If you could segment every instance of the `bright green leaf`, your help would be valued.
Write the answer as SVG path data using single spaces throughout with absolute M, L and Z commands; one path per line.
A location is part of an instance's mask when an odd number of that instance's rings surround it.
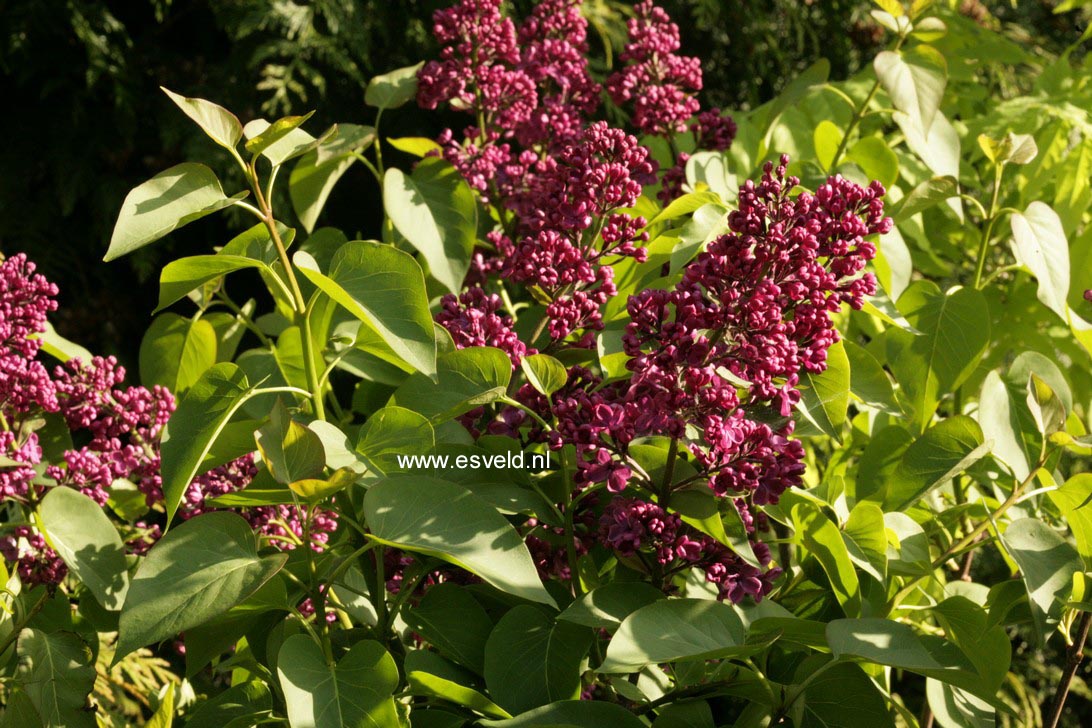
M 99 505 L 81 492 L 67 487 L 55 487 L 50 490 L 40 504 L 38 511 L 47 541 L 64 561 L 72 572 L 91 592 L 103 607 L 112 611 L 121 609 L 129 584 L 125 549 L 118 532 Z
M 423 256 L 433 277 L 453 293 L 461 292 L 477 236 L 477 202 L 471 189 L 459 173 L 449 162 L 437 157 L 429 157 L 421 160 L 409 176 L 396 168 L 389 168 L 384 175 L 383 196 L 385 210 L 397 229 Z
M 226 196 L 216 175 L 205 165 L 194 163 L 183 163 L 167 169 L 130 191 L 123 202 L 104 261 L 114 260 L 158 240 L 178 228 L 231 205 L 247 194 L 242 192 L 232 197 Z
M 301 250 L 294 255 L 294 262 L 306 278 L 365 324 L 374 328 L 393 351 L 424 375 L 433 375 L 436 367 L 436 344 L 423 274 L 416 261 L 409 255 L 390 246 L 372 242 L 354 241 L 341 246 L 332 258 L 328 276 L 322 273 L 313 257 Z

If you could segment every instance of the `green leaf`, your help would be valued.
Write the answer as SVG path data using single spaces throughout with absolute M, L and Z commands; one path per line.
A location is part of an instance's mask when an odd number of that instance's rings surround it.
M 558 619 L 597 629 L 616 630 L 627 616 L 643 607 L 665 598 L 663 592 L 643 582 L 611 582 L 598 587 L 575 600 L 559 615 Z
M 802 502 L 792 507 L 792 520 L 801 541 L 807 550 L 816 557 L 827 576 L 834 594 L 847 616 L 858 616 L 861 610 L 861 594 L 860 583 L 841 531 L 814 504 Z
M 931 490 L 948 482 L 957 475 L 963 472 L 989 452 L 989 443 L 985 443 L 981 429 L 976 421 L 964 415 L 958 415 L 941 421 L 915 440 L 903 454 L 899 463 L 890 477 L 883 500 L 884 509 L 888 511 L 900 511 L 906 509 Z
M 148 328 L 142 341 L 139 354 L 139 365 L 141 381 L 147 388 L 157 384 L 166 387 L 176 394 L 184 394 L 216 361 L 218 342 L 216 332 L 211 324 L 203 319 L 192 320 L 172 313 L 164 313 L 156 318 Z
M 36 629 L 25 629 L 19 634 L 16 653 L 19 659 L 15 682 L 22 686 L 41 719 L 51 728 L 91 728 L 96 725 L 93 715 L 84 710 L 87 696 L 95 684 L 94 654 L 84 640 L 72 632 L 60 631 L 49 633 Z
M 289 177 L 289 192 L 294 211 L 305 229 L 310 233 L 314 230 L 320 215 L 334 187 L 343 175 L 356 160 L 354 154 L 362 151 L 374 142 L 376 135 L 374 127 L 340 123 L 336 136 L 300 158 Z
M 16 685 L 5 695 L 6 703 L 0 714 L 0 728 L 43 728 L 40 717 L 35 706 L 25 691 Z
M 1021 165 L 1030 163 L 1038 154 L 1038 149 L 1033 136 L 1025 134 L 1014 134 L 1010 132 L 1000 141 L 994 140 L 983 134 L 979 135 L 977 140 L 982 151 L 990 161 L 996 164 L 1002 164 L 1011 163 Z
M 845 352 L 849 362 L 850 376 L 850 393 L 866 405 L 887 413 L 895 414 L 899 412 L 890 378 L 876 358 L 867 350 L 851 341 L 844 341 Z
M 386 141 L 394 148 L 419 158 L 423 158 L 429 155 L 430 152 L 441 149 L 440 145 L 434 140 L 426 137 L 403 137 L 399 138 L 388 138 Z
M 243 134 L 242 125 L 236 116 L 222 107 L 205 99 L 184 97 L 161 86 L 160 89 L 189 117 L 201 127 L 204 132 L 218 144 L 230 150 L 235 149 Z
M 161 468 L 164 498 L 168 521 L 172 518 L 191 480 L 200 473 L 200 468 L 216 440 L 227 424 L 253 391 L 242 371 L 233 363 L 220 363 L 207 370 L 181 401 L 164 429 L 161 441 Z
M 711 708 L 708 702 L 704 700 L 691 700 L 667 704 L 657 711 L 657 716 L 652 728 L 716 728 Z
M 1012 647 L 1005 628 L 996 624 L 990 625 L 987 611 L 963 596 L 948 597 L 931 611 L 943 629 L 947 639 L 957 645 L 974 664 L 985 685 L 997 690 L 1001 688 L 1010 667 Z
M 817 160 L 824 172 L 830 172 L 835 155 L 844 138 L 844 134 L 838 126 L 832 122 L 824 119 L 816 127 L 813 134 L 813 139 Z
M 885 583 L 887 568 L 887 537 L 883 511 L 879 506 L 873 503 L 863 502 L 857 504 L 850 513 L 842 532 L 850 559 L 860 568 L 873 576 L 881 583 Z
M 253 719 L 256 715 L 272 709 L 271 695 L 268 687 L 258 679 L 232 686 L 201 703 L 186 713 L 186 728 L 223 728 L 234 725 L 233 721 L 241 719 Z
M 216 511 L 196 516 L 170 531 L 153 546 L 139 566 L 130 586 L 121 615 L 115 663 L 135 649 L 167 639 L 219 616 L 254 593 L 283 567 L 288 558 L 285 553 L 259 558 L 257 540 L 249 525 L 241 516 L 225 511 Z
M 950 176 L 958 179 L 961 149 L 960 134 L 942 111 L 938 112 L 932 126 L 927 135 L 921 130 L 917 122 L 901 111 L 896 111 L 891 117 L 903 132 L 907 145 L 935 175 L 945 177 Z M 958 199 L 949 199 L 946 204 L 959 221 L 963 221 L 962 205 Z
M 891 98 L 896 109 L 904 112 L 917 121 L 919 128 L 928 135 L 941 103 L 947 81 L 947 64 L 942 54 L 931 46 L 919 45 L 908 51 L 881 51 L 874 60 L 874 68 L 881 83 Z
M 388 406 L 380 409 L 371 415 L 361 428 L 355 451 L 363 457 L 372 471 L 382 475 L 391 474 L 402 469 L 398 461 L 400 456 L 424 455 L 434 451 L 436 442 L 434 428 L 424 416 L 404 407 Z
M 290 490 L 296 494 L 302 500 L 309 503 L 316 503 L 326 499 L 356 482 L 359 478 L 358 474 L 350 468 L 344 467 L 338 469 L 327 478 L 306 478 L 293 481 L 288 484 Z
M 441 558 L 476 574 L 500 590 L 533 601 L 554 606 L 554 600 L 543 587 L 523 540 L 507 520 L 492 507 L 461 486 L 431 477 L 393 476 L 369 488 L 364 499 L 365 520 L 376 539 L 400 548 Z
M 1037 453 L 1028 452 L 1028 444 L 1023 436 L 1025 425 L 1029 417 L 1025 404 L 1014 389 L 995 371 L 991 371 L 984 379 L 979 399 L 978 419 L 985 439 L 993 442 L 991 450 L 995 458 L 1007 466 L 1015 478 L 1022 481 L 1030 473 L 1030 465 Z
M 739 654 L 744 646 L 745 630 L 742 620 L 732 607 L 717 601 L 701 599 L 670 599 L 655 602 L 632 613 L 624 620 L 609 644 L 606 656 L 598 671 L 605 673 L 635 672 L 647 665 L 681 660 L 714 659 Z
M 1058 533 L 1045 523 L 1035 518 L 1023 518 L 1013 521 L 1000 536 L 1007 551 L 1019 567 L 1028 593 L 1034 624 L 1040 645 L 1045 644 L 1051 632 L 1057 625 L 1071 593 L 1074 573 L 1082 571 L 1082 563 L 1079 552 Z
M 973 694 L 931 678 L 926 679 L 926 695 L 929 706 L 939 726 L 957 726 L 961 728 L 993 728 L 997 725 L 995 709 L 987 702 L 978 698 Z
M 730 503 L 721 512 L 719 501 L 707 487 L 695 489 L 685 489 L 675 492 L 672 497 L 669 510 L 679 515 L 685 523 L 712 537 L 721 544 L 726 546 L 748 563 L 757 568 L 762 566 L 754 553 L 738 510 Z M 654 477 L 660 476 L 662 472 L 655 472 L 645 468 Z M 637 447 L 631 447 L 631 454 L 637 451 Z M 664 463 L 666 466 L 666 451 Z
M 970 690 L 981 697 L 993 697 L 993 688 L 984 684 L 972 663 L 955 644 L 941 637 L 920 634 L 910 625 L 881 618 L 836 619 L 827 625 L 826 634 L 833 656 L 837 659 L 850 657 L 876 664 L 899 668 L 937 679 Z
M 264 462 L 276 481 L 286 484 L 300 480 L 316 478 L 323 472 L 326 462 L 325 451 L 319 436 L 303 425 L 293 420 L 279 399 L 271 414 L 270 421 L 256 433 L 255 437 Z
M 713 192 L 707 191 L 686 193 L 674 199 L 648 222 L 648 228 L 658 223 L 676 219 L 695 212 L 706 204 L 723 204 L 720 196 Z
M 113 611 L 121 608 L 129 587 L 129 578 L 124 546 L 115 528 L 101 507 L 87 496 L 76 490 L 65 487 L 55 487 L 50 490 L 40 504 L 38 514 L 48 543 L 64 561 L 71 571 L 88 589 L 105 609 Z
M 273 134 L 277 137 L 261 150 L 260 154 L 266 157 L 275 168 L 285 162 L 313 151 L 338 133 L 336 126 L 329 129 L 318 139 L 307 132 L 289 123 L 287 130 L 282 129 Z M 272 131 L 274 126 L 264 119 L 255 119 L 245 124 L 243 131 L 248 140 L 248 150 L 252 141 L 263 138 L 266 133 Z
M 403 67 L 372 78 L 367 85 L 365 92 L 365 103 L 370 106 L 381 109 L 398 108 L 414 98 L 417 92 L 417 74 L 424 62 L 411 66 Z
M 860 728 L 863 720 L 872 728 L 894 728 L 895 724 L 883 695 L 864 671 L 858 665 L 848 663 L 835 665 L 808 683 L 802 697 L 802 704 L 799 708 L 801 719 L 797 724 L 800 728 Z
M 868 178 L 878 180 L 889 190 L 899 178 L 899 165 L 898 158 L 884 139 L 879 136 L 867 136 L 860 139 L 849 149 L 846 156 L 848 160 L 858 165 Z
M 485 666 L 486 644 L 493 629 L 493 623 L 484 609 L 466 588 L 447 582 L 430 587 L 417 606 L 403 611 L 402 615 L 408 626 L 418 633 L 444 656 L 472 670 L 478 674 L 482 674 Z
M 694 212 L 693 216 L 680 230 L 678 243 L 671 253 L 670 274 L 676 274 L 704 249 L 707 244 L 716 238 L 728 232 L 727 219 L 727 209 L 722 203 L 710 203 L 704 205 Z
M 412 410 L 426 417 L 434 424 L 449 420 L 471 409 L 496 401 L 505 394 L 511 377 L 511 361 L 503 351 L 489 347 L 471 347 L 451 352 L 440 357 L 437 363 L 437 380 L 434 381 L 420 372 L 410 376 L 392 395 L 390 404 Z
M 416 694 L 435 697 L 448 702 L 466 707 L 483 715 L 495 718 L 510 718 L 510 714 L 481 693 L 463 684 L 470 681 L 471 676 L 435 653 L 424 650 L 413 650 L 406 653 L 404 665 L 406 680 L 410 688 Z M 413 724 L 416 728 L 419 713 L 415 708 Z M 463 725 L 463 721 L 459 719 L 458 726 Z
M 922 431 L 936 410 L 941 396 L 953 391 L 969 377 L 983 355 L 990 340 L 990 317 L 987 303 L 980 292 L 965 287 L 944 294 L 931 282 L 918 281 L 912 284 L 899 300 L 899 308 L 910 323 L 923 334 L 918 336 L 894 327 L 887 332 L 887 360 L 914 414 L 913 421 Z
M 553 357 L 545 354 L 533 354 L 522 359 L 521 364 L 524 373 L 528 380 L 536 390 L 547 396 L 551 395 L 560 389 L 568 382 L 568 372 L 563 364 Z
M 51 323 L 47 321 L 45 325 L 45 331 L 38 337 L 42 344 L 42 349 L 49 355 L 63 362 L 67 362 L 74 358 L 78 358 L 83 362 L 90 362 L 93 356 L 86 348 L 63 337 L 55 330 Z
M 332 257 L 328 275 L 323 275 L 313 257 L 301 250 L 294 255 L 294 262 L 306 278 L 365 324 L 375 329 L 396 354 L 424 375 L 433 375 L 436 370 L 436 345 L 423 274 L 413 257 L 393 247 L 374 242 L 354 241 L 342 245 Z
M 246 196 L 245 192 L 229 197 L 224 194 L 220 183 L 213 171 L 205 165 L 194 163 L 183 163 L 167 169 L 130 191 L 123 202 L 104 261 L 112 261 L 160 239 L 180 227 L 231 205 Z
M 804 386 L 799 406 L 802 415 L 821 432 L 840 441 L 841 430 L 846 421 L 851 385 L 851 374 L 850 363 L 843 344 L 839 341 L 829 347 L 827 354 L 827 367 L 822 373 L 814 374 L 804 371 L 801 376 L 801 382 Z
M 568 622 L 556 622 L 535 606 L 520 605 L 506 613 L 493 630 L 486 645 L 484 675 L 490 694 L 500 706 L 512 713 L 518 714 L 552 702 L 578 698 L 581 686 L 581 665 L 591 644 L 594 633 L 588 628 Z
M 1092 504 L 1092 473 L 1080 473 L 1068 479 L 1059 489 L 1048 492 L 1050 499 L 1063 515 L 1073 534 L 1077 549 L 1085 564 L 1086 569 L 1092 570 Z
M 603 701 L 589 701 L 573 700 L 553 703 L 506 720 L 480 720 L 480 724 L 489 728 L 606 728 L 648 728 L 639 719 L 620 705 Z
M 398 669 L 394 661 L 380 643 L 370 640 L 362 640 L 353 645 L 335 666 L 327 663 L 319 646 L 307 635 L 297 634 L 287 638 L 281 646 L 277 660 L 277 672 L 287 707 L 289 725 L 293 728 L 340 728 L 347 726 L 366 728 L 397 728 L 402 725 L 395 702 L 391 697 L 399 682 Z
M 287 137 L 304 123 L 313 115 L 313 111 L 304 115 L 284 117 L 275 121 L 259 133 L 249 138 L 245 145 L 246 151 L 255 156 L 261 154 L 278 142 Z
M 159 706 L 153 715 L 145 724 L 145 728 L 172 728 L 175 710 L 175 683 L 168 683 L 166 691 L 160 701 Z
M 153 313 L 157 313 L 207 283 L 234 271 L 247 268 L 260 267 L 266 268 L 268 272 L 273 273 L 262 261 L 231 255 L 203 255 L 183 258 L 172 262 L 163 268 L 160 275 L 160 293 L 158 305 Z
M 1047 437 L 1064 429 L 1067 416 L 1066 408 L 1062 401 L 1051 388 L 1049 384 L 1037 375 L 1032 373 L 1028 382 L 1026 402 L 1040 433 Z
M 954 176 L 938 176 L 924 181 L 919 184 L 889 210 L 889 215 L 900 222 L 933 207 L 937 204 L 958 195 L 958 184 Z
M 409 176 L 396 168 L 387 169 L 383 182 L 383 199 L 386 212 L 397 229 L 422 255 L 428 264 L 430 274 L 449 291 L 456 294 L 461 291 L 477 236 L 477 203 L 472 190 L 459 173 L 449 162 L 437 157 L 427 157 L 420 161 Z
M 1014 240 L 1014 249 L 1018 262 L 1027 267 L 1038 282 L 1037 296 L 1042 303 L 1060 316 L 1063 320 L 1068 321 L 1068 307 L 1066 301 L 1070 283 L 1070 266 L 1068 244 L 1062 224 L 1057 214 L 1046 204 L 1036 201 L 1028 205 L 1024 213 L 1013 212 L 1010 219 Z

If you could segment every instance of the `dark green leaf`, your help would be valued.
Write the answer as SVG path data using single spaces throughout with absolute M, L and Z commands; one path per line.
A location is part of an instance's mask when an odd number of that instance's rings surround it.
M 438 557 L 474 573 L 502 591 L 554 607 L 554 600 L 543 587 L 523 540 L 507 520 L 492 507 L 460 486 L 431 477 L 393 476 L 371 487 L 364 497 L 365 521 L 377 539 L 401 548 Z
M 495 401 L 504 395 L 510 381 L 512 369 L 510 360 L 506 354 L 498 349 L 487 347 L 472 347 L 454 351 L 440 357 L 437 363 L 437 380 L 433 381 L 421 371 L 412 375 L 393 394 L 390 404 L 412 410 L 426 417 L 434 424 L 450 419 L 469 410 Z
M 48 633 L 35 629 L 25 629 L 19 634 L 17 648 L 19 662 L 15 678 L 17 684 L 21 686 L 39 715 L 50 728 L 92 728 L 96 724 L 92 713 L 84 710 L 87 696 L 93 688 L 96 676 L 91 649 L 79 636 L 71 632 L 60 631 Z
M 634 715 L 617 704 L 600 701 L 586 701 L 574 700 L 554 703 L 505 720 L 483 720 L 479 722 L 488 728 L 606 728 L 647 728 L 644 724 Z
M 720 658 L 740 653 L 744 644 L 745 630 L 741 619 L 732 607 L 717 601 L 697 599 L 670 599 L 655 602 L 639 609 L 626 617 L 612 639 L 600 671 L 606 673 L 636 672 L 646 665 L 682 660 Z
M 593 634 L 591 629 L 568 622 L 556 622 L 535 606 L 521 605 L 506 613 L 494 629 L 486 645 L 484 677 L 490 693 L 496 702 L 511 713 L 516 714 L 556 701 L 575 699 L 580 695 L 580 666 L 592 642 Z
M 403 611 L 402 615 L 407 624 L 442 654 L 481 675 L 485 666 L 486 643 L 494 626 L 485 610 L 465 588 L 452 583 L 441 583 L 430 588 L 417 606 Z
M 392 694 L 398 685 L 399 678 L 396 664 L 380 643 L 369 640 L 357 642 L 335 666 L 327 664 L 321 650 L 308 635 L 296 634 L 285 640 L 278 653 L 277 672 L 287 706 L 289 725 L 293 728 L 342 728 L 346 726 L 359 726 L 363 728 L 397 728 L 402 725 Z
M 119 638 L 115 658 L 115 662 L 137 648 L 170 638 L 185 630 L 202 624 L 227 611 L 256 591 L 284 566 L 288 555 L 280 554 L 263 558 L 258 556 L 256 538 L 247 522 L 236 514 L 219 511 L 199 515 L 168 532 L 149 552 L 138 568 L 131 584 L 121 616 Z

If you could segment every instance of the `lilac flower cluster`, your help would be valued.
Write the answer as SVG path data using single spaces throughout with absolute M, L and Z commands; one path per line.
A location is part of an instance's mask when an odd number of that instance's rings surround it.
M 485 432 L 556 450 L 576 450 L 572 490 L 559 510 L 572 509 L 570 531 L 532 519 L 524 524 L 526 541 L 542 575 L 571 580 L 572 560 L 603 546 L 643 569 L 666 590 L 672 574 L 698 567 L 724 599 L 763 598 L 779 573 L 760 537 L 768 524 L 755 506 L 777 503 L 783 491 L 802 482 L 804 447 L 793 438 L 792 408 L 799 400 L 799 372 L 820 372 L 826 367 L 826 351 L 838 338 L 830 317 L 844 303 L 857 308 L 876 287 L 864 268 L 876 248 L 864 238 L 889 231 L 879 183 L 865 188 L 834 176 L 813 193 L 797 192 L 785 158 L 766 166 L 760 181 L 743 183 L 727 234 L 709 245 L 671 290 L 649 289 L 629 298 L 623 346 L 630 378 L 608 382 L 582 365 L 570 366 L 568 383 L 548 399 L 526 384 L 512 395 L 523 407 L 501 407 L 490 420 L 482 407 L 461 418 L 474 438 Z M 605 302 L 617 295 L 613 265 L 623 258 L 646 262 L 647 222 L 633 212 L 645 188 L 658 182 L 664 203 L 681 194 L 689 155 L 676 148 L 676 134 L 689 133 L 695 150 L 726 151 L 736 135 L 736 123 L 716 109 L 702 112 L 695 95 L 703 88 L 699 59 L 679 55 L 679 29 L 649 0 L 637 4 L 620 69 L 607 80 L 606 90 L 615 103 L 632 109 L 632 123 L 640 133 L 667 138 L 676 154 L 674 166 L 662 174 L 635 136 L 594 119 L 600 91 L 587 73 L 587 29 L 578 0 L 547 0 L 518 28 L 500 12 L 501 0 L 466 0 L 436 14 L 436 36 L 445 49 L 419 73 L 421 106 L 432 109 L 445 102 L 477 119 L 459 138 L 449 130 L 440 137 L 443 155 L 457 167 L 499 221 L 471 266 L 466 294 L 445 297 L 438 319 L 459 346 L 497 345 L 516 363 L 537 345 L 548 353 L 594 346 Z M 705 485 L 743 520 L 761 569 L 682 521 L 669 507 L 674 490 Z M 546 308 L 544 322 L 530 341 L 520 341 L 497 299 L 484 291 L 497 278 L 529 287 Z M 667 441 L 670 463 L 682 458 L 695 475 L 684 482 L 653 482 L 631 453 L 631 446 Z M 526 409 L 553 425 L 544 428 Z M 613 495 L 600 504 L 599 488 Z
M 15 464 L 0 469 L 0 499 L 20 505 L 34 505 L 49 487 L 66 486 L 76 488 L 103 506 L 115 481 L 123 479 L 148 487 L 159 487 L 158 436 L 174 408 L 174 398 L 164 388 L 121 387 L 125 374 L 114 358 L 95 357 L 87 363 L 74 358 L 50 373 L 38 358 L 47 326 L 47 315 L 56 309 L 57 288 L 38 273 L 23 253 L 0 262 L 0 411 L 4 432 L 0 433 L 0 455 Z M 63 563 L 33 528 L 20 526 L 0 537 L 0 549 L 8 560 L 18 562 L 18 570 L 26 583 L 57 583 L 66 573 Z M 59 452 L 57 462 L 46 463 L 38 432 L 43 415 L 61 418 L 80 445 Z
M 293 506 L 282 504 L 278 505 L 256 506 L 244 509 L 239 512 L 249 523 L 256 533 L 267 537 L 270 542 L 281 550 L 291 550 L 301 543 L 307 531 L 304 521 L 310 519 L 310 546 L 316 551 L 322 551 L 337 526 L 337 513 L 320 507 L 309 516 Z M 218 496 L 239 491 L 248 486 L 258 473 L 258 468 L 253 454 L 247 454 L 196 477 L 189 485 L 180 504 L 178 515 L 185 520 L 217 509 L 207 501 Z M 150 504 L 160 500 L 163 493 L 150 489 L 145 494 Z
M 49 372 L 39 360 L 47 314 L 56 309 L 57 288 L 35 271 L 35 267 L 22 253 L 0 262 L 0 455 L 12 464 L 0 467 L 0 501 L 31 508 L 52 487 L 73 487 L 104 506 L 116 481 L 130 481 L 144 494 L 149 508 L 163 502 L 159 447 L 160 435 L 176 405 L 173 395 L 163 387 L 124 386 L 125 371 L 113 357 L 94 357 L 87 363 L 75 358 Z M 285 505 L 247 509 L 243 513 L 253 527 L 283 549 L 294 548 L 308 529 L 313 549 L 321 550 L 337 526 L 336 515 L 322 508 L 309 516 L 310 526 L 305 530 L 302 515 Z M 0 553 L 12 561 L 27 584 L 60 582 L 67 572 L 62 561 L 33 527 L 19 526 L 0 536 Z M 248 455 L 193 479 L 180 507 L 180 516 L 187 519 L 209 509 L 206 499 L 245 487 L 257 472 L 252 456 Z M 37 430 L 42 415 L 61 419 L 78 444 L 53 454 L 54 461 L 47 463 Z M 162 534 L 159 524 L 138 522 L 128 542 L 132 553 L 145 553 Z
M 611 76 L 607 83 L 607 90 L 616 104 L 621 105 L 633 101 L 633 123 L 643 134 L 666 135 L 687 130 L 687 121 L 699 111 L 700 105 L 695 95 L 703 86 L 700 61 L 697 57 L 680 56 L 675 53 L 681 46 L 679 30 L 663 9 L 655 6 L 651 0 L 644 0 L 635 6 L 635 17 L 627 22 L 629 41 L 619 59 L 627 66 Z
M 434 319 L 451 334 L 455 344 L 459 348 L 474 346 L 491 346 L 505 351 L 511 359 L 513 368 L 518 367 L 523 357 L 535 353 L 534 349 L 529 350 L 512 329 L 513 322 L 510 316 L 497 313 L 502 307 L 501 298 L 495 294 L 488 294 L 481 288 L 475 286 L 457 297 L 450 294 L 444 296 L 441 301 L 441 310 Z

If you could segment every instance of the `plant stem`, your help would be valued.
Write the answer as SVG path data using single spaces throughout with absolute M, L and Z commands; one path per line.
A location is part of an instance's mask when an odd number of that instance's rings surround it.
M 1086 612 L 1081 612 L 1078 627 L 1077 639 L 1066 650 L 1066 664 L 1060 681 L 1057 686 L 1049 715 L 1043 724 L 1045 728 L 1056 728 L 1059 724 L 1070 688 L 1071 683 L 1082 661 L 1084 649 L 1092 623 L 1092 613 Z
M 21 632 L 33 618 L 44 606 L 49 596 L 47 591 L 43 590 L 41 597 L 33 604 L 26 614 L 17 625 L 13 625 L 12 630 L 0 645 L 0 655 L 3 655 L 7 650 L 17 639 Z
M 994 182 L 986 225 L 978 250 L 974 286 L 977 291 L 981 288 L 986 259 L 993 228 L 998 218 L 997 207 L 1003 171 L 1003 165 L 996 165 Z
M 263 193 L 254 164 L 249 165 L 250 181 L 262 214 L 262 220 L 268 230 L 288 279 L 296 322 L 301 330 L 304 368 L 311 394 L 315 417 L 320 420 L 326 419 L 322 390 L 314 357 L 314 347 L 307 303 L 304 298 L 285 245 L 279 233 L 271 204 L 271 198 L 267 198 Z M 269 192 L 272 193 L 273 176 L 270 178 Z
M 881 82 L 878 76 L 862 104 L 854 110 L 853 115 L 838 146 L 830 164 L 830 170 L 834 170 L 838 166 L 845 151 L 852 133 L 865 115 L 868 107 L 881 86 Z M 905 36 L 900 34 L 892 50 L 897 53 L 905 40 Z

